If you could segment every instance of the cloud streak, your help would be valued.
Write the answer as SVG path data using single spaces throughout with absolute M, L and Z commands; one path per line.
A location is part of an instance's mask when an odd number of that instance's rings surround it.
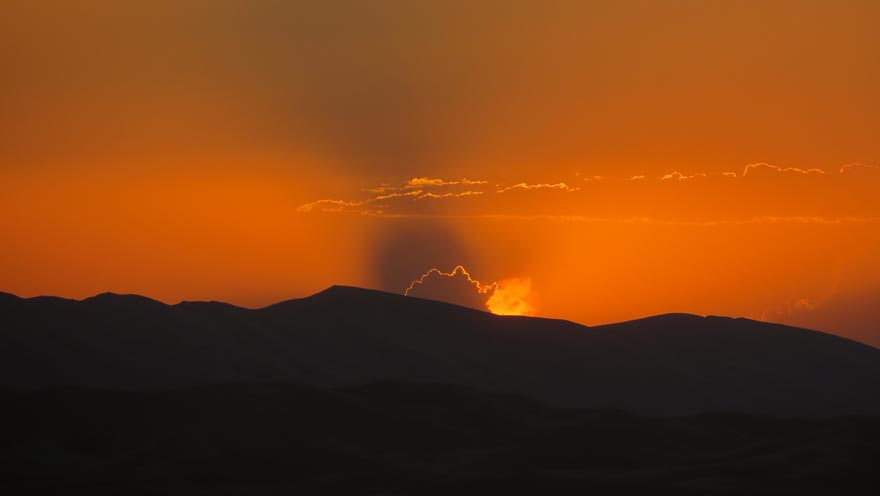
M 376 195 L 363 200 L 321 199 L 297 207 L 297 212 L 304 213 L 318 212 L 331 213 L 356 213 L 382 215 L 387 212 L 389 205 L 380 204 L 381 202 L 394 200 L 409 199 L 413 201 L 438 199 L 447 199 L 483 195 L 483 191 L 468 190 L 457 192 L 436 193 L 424 190 L 424 188 L 441 188 L 455 186 L 463 186 L 486 185 L 487 181 L 466 179 L 451 181 L 436 178 L 417 177 L 409 179 L 402 187 L 386 184 L 362 190 Z
M 416 200 L 429 199 L 457 198 L 464 197 L 482 195 L 484 192 L 468 190 L 463 192 L 457 193 L 445 193 L 439 194 L 430 192 L 422 194 L 416 197 Z
M 496 193 L 503 193 L 516 190 L 525 190 L 548 189 L 556 189 L 569 192 L 579 191 L 580 187 L 572 187 L 563 182 L 552 184 L 547 183 L 533 184 L 529 184 L 522 182 L 511 186 L 497 189 Z
M 706 174 L 702 173 L 691 175 L 685 175 L 676 171 L 671 173 L 663 175 L 660 179 L 663 181 L 676 180 L 680 181 L 684 180 L 688 180 L 696 178 L 706 177 Z
M 746 165 L 741 176 L 746 177 L 747 175 L 756 173 L 761 170 L 777 172 L 778 173 L 794 173 L 804 175 L 817 174 L 824 175 L 826 174 L 824 170 L 816 168 L 811 168 L 805 169 L 794 167 L 788 167 L 784 168 L 767 163 L 760 162 L 762 163 L 755 163 Z
M 488 181 L 463 179 L 458 181 L 447 181 L 439 178 L 417 177 L 409 180 L 403 188 L 407 189 L 427 187 L 439 187 L 461 185 L 470 186 L 487 184 Z
M 880 166 L 857 163 L 851 164 L 846 164 L 842 166 L 839 170 L 839 174 L 843 174 L 850 173 L 856 170 L 871 170 L 880 171 Z
M 304 212 L 306 213 L 315 211 L 316 209 L 323 212 L 341 212 L 347 209 L 362 206 L 367 202 L 322 199 L 306 204 L 302 205 L 297 208 L 297 212 Z
M 623 177 L 591 176 L 574 186 L 569 182 L 545 182 L 491 183 L 485 180 L 439 178 L 432 176 L 416 176 L 397 184 L 383 183 L 375 187 L 361 189 L 363 198 L 327 198 L 309 202 L 297 208 L 300 213 L 366 214 L 393 217 L 443 216 L 476 218 L 497 215 L 511 217 L 549 216 L 553 218 L 606 218 L 611 211 L 619 218 L 653 218 L 662 221 L 756 223 L 755 219 L 786 218 L 791 222 L 809 218 L 811 223 L 837 223 L 876 217 L 880 212 L 880 202 L 870 191 L 874 181 L 880 179 L 879 167 L 856 163 L 843 165 L 836 173 L 816 168 L 782 167 L 763 162 L 746 164 L 741 172 L 683 172 L 679 170 L 652 176 L 641 174 Z M 701 205 L 701 208 L 681 208 L 688 205 Z M 661 184 L 681 185 L 665 189 Z M 445 202 L 433 206 L 430 201 Z

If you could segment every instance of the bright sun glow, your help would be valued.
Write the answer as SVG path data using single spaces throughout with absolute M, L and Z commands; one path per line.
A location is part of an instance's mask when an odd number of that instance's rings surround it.
M 490 312 L 499 315 L 535 315 L 535 309 L 530 300 L 531 292 L 531 280 L 528 278 L 513 278 L 503 280 L 496 283 L 496 288 L 488 300 L 486 305 Z

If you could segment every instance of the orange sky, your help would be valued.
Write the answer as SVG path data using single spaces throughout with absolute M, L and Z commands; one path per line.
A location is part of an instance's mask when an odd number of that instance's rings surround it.
M 489 292 L 456 277 L 431 276 L 413 293 L 481 307 L 493 296 L 495 308 L 597 324 L 669 311 L 744 316 L 819 328 L 880 346 L 880 321 L 873 307 L 880 298 L 880 128 L 879 3 L 872 1 L 699 1 L 515 2 L 385 1 L 374 2 L 162 1 L 136 6 L 110 1 L 37 1 L 5 2 L 0 17 L 0 56 L 6 63 L 0 89 L 0 290 L 26 296 L 49 294 L 79 298 L 105 291 L 140 293 L 166 301 L 216 299 L 253 307 L 309 294 L 332 284 L 351 284 L 401 292 L 432 267 L 449 274 L 460 264 Z

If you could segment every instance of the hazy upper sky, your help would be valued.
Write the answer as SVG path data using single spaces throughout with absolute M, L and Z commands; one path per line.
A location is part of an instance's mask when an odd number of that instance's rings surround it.
M 81 297 L 104 291 L 140 293 L 167 301 L 217 299 L 254 307 L 309 294 L 332 284 L 351 284 L 444 299 L 499 312 L 527 313 L 594 324 L 672 311 L 743 316 L 819 328 L 880 345 L 880 320 L 873 308 L 880 297 L 880 89 L 880 2 L 872 1 L 378 1 L 144 1 L 5 1 L 0 9 L 0 230 L 0 289 L 24 296 L 42 294 Z

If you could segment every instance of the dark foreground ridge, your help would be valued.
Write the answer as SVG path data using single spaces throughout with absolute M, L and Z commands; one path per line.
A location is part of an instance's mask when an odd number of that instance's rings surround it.
M 730 414 L 713 414 L 676 418 L 647 418 L 619 412 L 552 408 L 522 397 L 487 393 L 451 385 L 379 383 L 327 391 L 289 384 L 242 384 L 160 392 L 130 392 L 76 389 L 0 392 L 5 420 L 0 430 L 0 489 L 6 494 L 42 493 L 227 495 L 296 494 L 380 494 L 384 495 L 525 494 L 870 494 L 877 488 L 876 460 L 880 459 L 880 417 L 859 417 L 801 420 Z
M 645 415 L 686 415 L 705 412 L 734 412 L 796 416 L 827 416 L 880 413 L 880 350 L 834 335 L 748 320 L 675 314 L 592 328 L 560 320 L 498 316 L 448 304 L 352 287 L 333 287 L 315 295 L 255 310 L 214 302 L 186 302 L 171 306 L 141 296 L 105 294 L 78 301 L 47 297 L 26 299 L 0 294 L 0 387 L 23 390 L 48 387 L 109 388 L 123 390 L 155 390 L 223 384 L 279 382 L 319 387 L 345 387 L 387 380 L 420 383 L 448 383 L 481 389 L 522 394 L 553 405 L 599 409 L 614 408 Z

